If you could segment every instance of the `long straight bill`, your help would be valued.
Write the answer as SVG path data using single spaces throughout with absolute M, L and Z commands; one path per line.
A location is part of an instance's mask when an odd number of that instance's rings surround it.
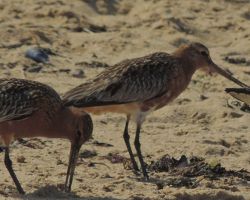
M 65 186 L 65 190 L 66 192 L 70 192 L 71 190 L 71 188 L 73 180 L 74 173 L 78 157 L 80 149 L 81 146 L 77 144 L 71 144 L 71 147 L 69 159 L 68 168 L 66 177 Z
M 213 62 L 213 67 L 215 71 L 229 80 L 233 81 L 233 82 L 242 87 L 250 88 L 249 87 L 249 86 L 237 79 L 233 77 L 230 73 L 219 67 L 215 64 Z

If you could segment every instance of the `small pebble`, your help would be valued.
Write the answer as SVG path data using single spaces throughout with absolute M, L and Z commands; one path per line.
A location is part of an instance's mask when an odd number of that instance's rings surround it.
M 37 73 L 41 71 L 42 67 L 43 66 L 36 65 L 38 66 L 29 66 L 29 67 L 24 70 L 31 73 Z
M 113 187 L 111 186 L 103 186 L 103 190 L 106 192 L 112 192 L 113 191 Z
M 45 50 L 44 50 L 41 48 L 35 47 L 37 48 L 31 48 L 26 51 L 25 55 L 26 57 L 35 61 L 39 63 L 48 63 L 49 61 L 49 57 Z
M 208 99 L 208 97 L 204 95 L 200 95 L 200 100 L 203 100 L 201 101 Z
M 239 118 L 243 116 L 244 115 L 236 112 L 231 112 L 230 115 L 232 118 Z
M 164 188 L 164 183 L 162 182 L 157 182 L 156 185 L 158 190 L 160 190 Z
M 17 158 L 17 162 L 20 163 L 25 163 L 25 157 L 24 156 L 20 156 L 18 157 Z
M 76 78 L 84 78 L 85 76 L 85 75 L 84 71 L 80 69 L 77 69 L 72 72 L 72 76 Z
M 57 161 L 57 165 L 59 165 L 63 164 L 62 160 L 58 159 Z
M 90 167 L 95 167 L 95 163 L 90 162 L 87 166 Z
M 97 156 L 97 152 L 93 150 L 94 151 L 89 150 L 85 150 L 81 152 L 79 156 L 81 158 L 89 158 Z

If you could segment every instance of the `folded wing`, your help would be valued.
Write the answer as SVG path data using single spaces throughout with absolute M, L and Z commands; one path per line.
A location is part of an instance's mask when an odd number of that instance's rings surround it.
M 69 91 L 64 95 L 63 100 L 64 104 L 68 106 L 84 107 L 108 105 L 111 104 L 121 104 L 148 100 L 157 96 L 160 96 L 168 90 L 168 82 L 175 79 L 175 75 L 177 76 L 180 69 L 180 64 L 168 54 L 164 53 L 155 53 L 144 57 L 127 60 L 110 67 L 93 79 Z
M 47 104 L 53 104 L 59 107 L 61 103 L 60 97 L 53 89 L 48 86 L 41 84 L 37 82 L 20 79 L 0 79 L 0 122 L 12 120 L 17 120 L 25 118 L 31 115 L 36 111 L 43 107 Z

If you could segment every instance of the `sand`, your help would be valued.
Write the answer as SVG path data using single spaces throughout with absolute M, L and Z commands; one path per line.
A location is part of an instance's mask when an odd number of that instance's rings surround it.
M 209 47 L 212 59 L 220 66 L 230 70 L 237 78 L 250 85 L 250 4 L 249 0 L 135 0 L 76 0 L 72 1 L 62 0 L 0 0 L 0 77 L 14 77 L 31 79 L 51 85 L 61 94 L 94 76 L 108 66 L 125 59 L 141 56 L 158 51 L 172 52 L 181 44 L 191 41 L 201 42 Z M 151 182 L 144 182 L 140 176 L 136 177 L 131 170 L 125 169 L 122 163 L 113 164 L 104 157 L 111 153 L 117 153 L 122 156 L 129 157 L 122 136 L 125 120 L 124 115 L 106 114 L 99 116 L 93 116 L 94 124 L 93 140 L 83 145 L 81 152 L 88 150 L 97 154 L 89 158 L 80 158 L 77 166 L 71 194 L 65 194 L 60 189 L 60 185 L 64 183 L 70 145 L 68 141 L 56 139 L 50 140 L 44 138 L 26 139 L 27 145 L 16 142 L 11 146 L 11 156 L 14 168 L 21 183 L 27 193 L 24 197 L 19 195 L 3 163 L 0 163 L 0 199 L 67 199 L 118 200 L 122 199 L 145 200 L 172 199 L 185 200 L 194 199 L 203 200 L 212 199 L 217 200 L 250 199 L 250 186 L 249 182 L 233 177 L 212 180 L 202 177 L 195 177 L 199 182 L 196 188 L 168 186 L 159 189 L 155 183 L 168 180 L 170 177 L 177 178 L 165 172 L 151 172 Z M 165 154 L 178 158 L 182 155 L 203 157 L 207 163 L 218 162 L 228 170 L 250 169 L 250 114 L 240 109 L 241 105 L 223 91 L 227 87 L 234 87 L 235 84 L 218 75 L 210 76 L 200 72 L 196 72 L 187 90 L 180 95 L 174 102 L 148 116 L 141 134 L 142 149 L 147 163 L 155 161 Z M 50 56 L 50 64 L 38 64 L 24 56 L 27 49 L 38 46 L 49 48 L 58 55 Z M 131 124 L 130 131 L 133 142 L 135 125 Z M 95 141 L 111 144 L 107 146 L 96 145 Z M 3 160 L 4 153 L 0 153 L 0 160 Z

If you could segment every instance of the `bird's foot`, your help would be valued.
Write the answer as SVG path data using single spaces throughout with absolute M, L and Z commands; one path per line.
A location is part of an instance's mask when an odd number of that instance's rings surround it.
M 19 193 L 22 195 L 25 195 L 25 192 L 22 188 L 22 187 L 18 188 L 17 188 Z
M 142 175 L 140 173 L 140 171 L 134 169 L 132 170 L 134 174 L 134 175 L 138 176 Z
M 149 176 L 147 171 L 145 170 L 147 169 L 143 170 L 137 170 L 133 169 L 133 173 L 137 176 L 141 176 L 141 171 L 143 175 L 143 180 L 147 182 L 149 181 Z
M 143 176 L 145 181 L 149 181 L 149 177 L 147 169 L 146 165 L 147 166 L 145 162 L 143 168 L 142 166 L 142 170 Z
M 150 180 L 148 174 L 144 175 L 144 180 L 147 182 Z

